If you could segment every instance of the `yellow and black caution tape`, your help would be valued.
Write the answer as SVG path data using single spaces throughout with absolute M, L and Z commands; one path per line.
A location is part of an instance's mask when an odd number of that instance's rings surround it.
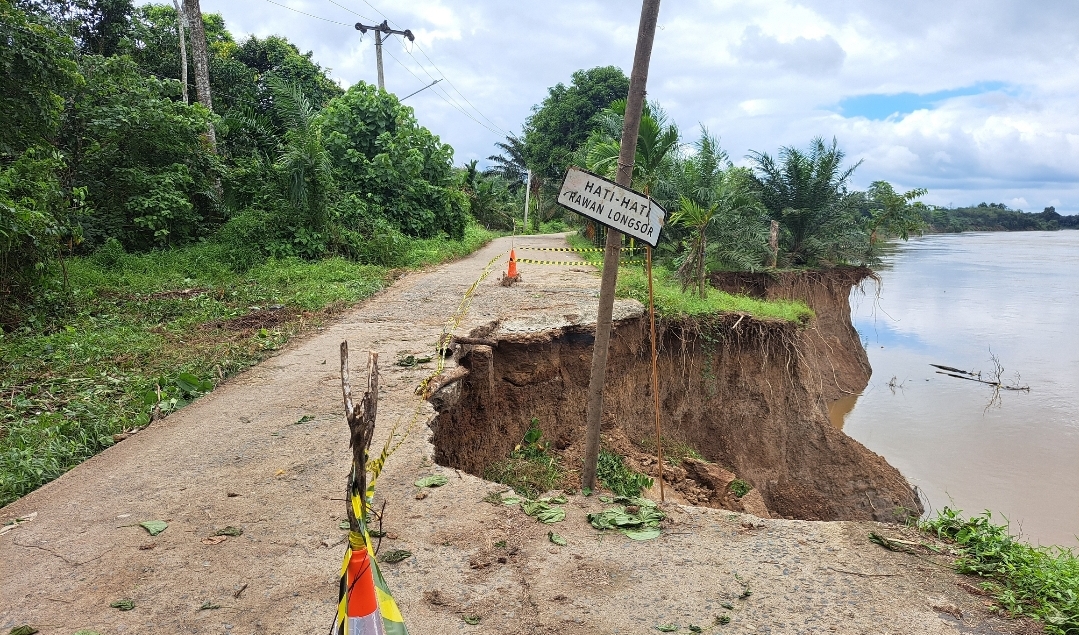
M 563 247 L 536 247 L 522 246 L 516 248 L 519 250 L 542 251 L 575 252 L 604 252 L 606 248 L 585 248 Z M 622 247 L 620 251 L 638 251 L 642 249 L 641 247 Z
M 519 263 L 539 265 L 568 266 L 572 266 L 586 264 L 593 264 L 589 262 L 581 260 L 577 261 L 551 260 L 539 260 L 519 258 L 515 261 Z M 637 260 L 622 260 L 619 265 L 640 264 L 644 261 Z

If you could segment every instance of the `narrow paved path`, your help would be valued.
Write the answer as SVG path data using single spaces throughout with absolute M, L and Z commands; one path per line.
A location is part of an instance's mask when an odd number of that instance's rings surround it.
M 957 633 L 961 622 L 941 609 L 964 610 L 966 625 L 994 633 L 977 609 L 978 599 L 957 589 L 954 576 L 912 556 L 888 553 L 866 542 L 866 525 L 753 519 L 728 512 L 672 506 L 677 525 L 658 540 L 638 544 L 618 535 L 600 535 L 586 524 L 584 514 L 599 507 L 596 499 L 571 498 L 567 520 L 554 527 L 570 544 L 559 549 L 547 540 L 548 529 L 515 509 L 481 502 L 494 485 L 433 464 L 427 420 L 433 412 L 412 393 L 429 369 L 394 366 L 398 353 L 428 353 L 463 294 L 493 257 L 509 249 L 509 239 L 500 239 L 466 259 L 406 276 L 322 331 L 293 342 L 280 354 L 224 383 L 211 394 L 88 461 L 47 486 L 0 510 L 0 523 L 36 512 L 36 519 L 0 536 L 0 633 L 27 622 L 46 634 L 70 634 L 85 627 L 102 633 L 323 633 L 329 630 L 336 603 L 338 570 L 344 547 L 344 482 L 350 455 L 340 396 L 337 350 L 342 339 L 351 343 L 354 385 L 362 382 L 366 349 L 382 353 L 378 447 L 395 421 L 407 425 L 419 404 L 420 420 L 379 481 L 379 499 L 387 500 L 384 549 L 408 549 L 413 557 L 383 568 L 413 635 L 452 633 L 654 633 L 655 624 L 710 625 L 717 614 L 729 613 L 733 620 L 716 633 Z M 511 288 L 499 287 L 497 269 L 481 286 L 460 333 L 493 320 L 539 321 L 564 314 L 594 315 L 599 280 L 594 269 L 582 266 L 521 266 L 524 282 Z M 451 482 L 417 501 L 412 481 L 427 473 L 446 473 Z M 213 545 L 203 541 L 225 525 L 243 528 L 243 534 Z M 519 238 L 517 245 L 566 246 L 561 236 Z M 152 538 L 137 524 L 147 520 L 166 520 L 169 528 Z M 572 260 L 573 255 L 518 252 L 520 257 Z M 134 610 L 110 609 L 111 601 L 132 598 Z M 752 595 L 744 598 L 736 574 L 751 585 Z M 464 616 L 480 617 L 477 625 L 466 624 Z

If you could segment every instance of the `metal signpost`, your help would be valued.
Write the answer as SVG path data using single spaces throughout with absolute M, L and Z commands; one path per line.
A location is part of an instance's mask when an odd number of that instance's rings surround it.
M 563 207 L 588 217 L 612 229 L 645 242 L 653 247 L 657 245 L 666 214 L 665 210 L 649 197 L 602 177 L 576 167 L 569 167 L 557 200 Z

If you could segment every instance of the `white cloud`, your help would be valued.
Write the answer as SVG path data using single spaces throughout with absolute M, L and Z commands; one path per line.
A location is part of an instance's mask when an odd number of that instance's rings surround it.
M 773 152 L 783 145 L 803 146 L 815 136 L 836 137 L 852 160 L 866 159 L 854 176 L 857 186 L 882 178 L 904 188 L 929 187 L 928 202 L 959 205 L 1024 198 L 1034 210 L 1053 203 L 1060 212 L 1079 212 L 1079 65 L 1078 13 L 1072 0 L 1042 0 L 1036 10 L 1020 0 L 914 0 L 902 3 L 873 0 L 854 4 L 838 0 L 686 0 L 662 5 L 649 79 L 649 97 L 660 101 L 689 138 L 695 137 L 698 122 L 708 126 L 736 161 L 752 149 Z M 592 0 L 509 3 L 481 0 L 467 4 L 436 0 L 370 0 L 400 27 L 413 30 L 420 48 L 409 51 L 394 37 L 386 45 L 386 87 L 404 96 L 445 73 L 449 80 L 408 100 L 421 122 L 455 147 L 457 162 L 488 156 L 504 131 L 517 132 L 532 106 L 542 100 L 549 86 L 568 81 L 574 70 L 613 63 L 629 73 L 639 13 L 635 6 Z M 234 33 L 283 34 L 347 83 L 375 80 L 373 43 L 350 27 L 360 17 L 326 0 L 283 0 L 293 7 L 343 24 L 315 20 L 262 0 L 203 0 L 203 12 L 221 12 Z M 881 121 L 840 115 L 835 106 L 846 97 L 871 94 L 932 93 L 989 83 L 1009 88 L 948 99 L 927 108 Z M 364 0 L 334 0 L 374 22 L 385 19 Z
M 809 39 L 800 36 L 789 42 L 781 42 L 773 36 L 765 35 L 759 26 L 751 25 L 744 30 L 741 41 L 733 48 L 737 57 L 745 61 L 772 64 L 786 70 L 812 75 L 825 74 L 838 71 L 842 64 L 846 54 L 842 47 L 828 34 L 818 39 Z

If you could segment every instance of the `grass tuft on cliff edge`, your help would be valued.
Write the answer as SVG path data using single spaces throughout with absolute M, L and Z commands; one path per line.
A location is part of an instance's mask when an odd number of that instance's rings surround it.
M 692 291 L 684 291 L 676 275 L 662 266 L 653 265 L 653 289 L 657 314 L 667 318 L 687 318 L 729 313 L 745 314 L 761 320 L 780 320 L 802 324 L 807 322 L 816 315 L 804 302 L 789 300 L 763 300 L 731 294 L 715 289 L 709 289 L 706 296 L 702 298 Z M 648 306 L 648 279 L 643 265 L 626 265 L 619 270 L 616 297 L 635 299 Z M 566 238 L 574 248 L 593 248 L 592 243 L 583 237 L 571 235 Z M 592 264 L 602 267 L 603 252 L 582 252 L 581 256 Z

